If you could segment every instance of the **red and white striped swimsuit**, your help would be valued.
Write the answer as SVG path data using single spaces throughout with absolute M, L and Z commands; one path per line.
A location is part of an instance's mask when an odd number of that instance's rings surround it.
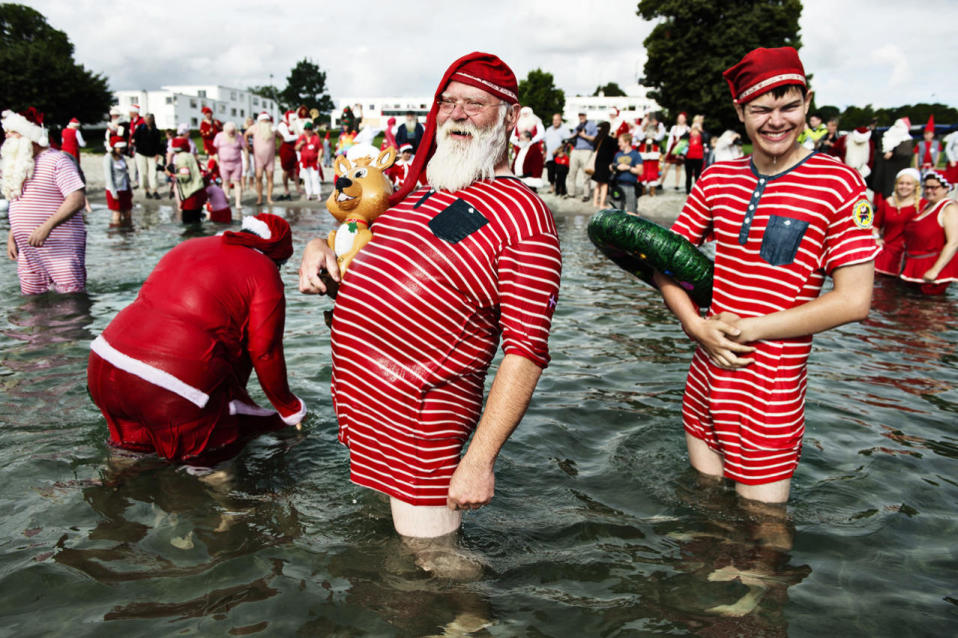
M 420 188 L 377 219 L 373 227 L 374 237 L 351 264 L 337 298 L 332 329 L 333 399 L 339 423 L 339 439 L 350 448 L 351 480 L 417 506 L 445 506 L 449 481 L 458 463 L 462 446 L 476 425 L 481 411 L 485 375 L 502 334 L 504 353 L 524 356 L 544 368 L 549 360 L 547 341 L 558 293 L 561 258 L 554 220 L 546 205 L 516 178 L 498 178 L 477 183 L 454 193 Z
M 816 153 L 786 172 L 772 176 L 758 175 L 749 157 L 715 164 L 701 175 L 672 229 L 697 245 L 714 233 L 716 248 L 713 298 L 709 316 L 727 311 L 743 317 L 761 316 L 798 306 L 817 298 L 826 276 L 836 268 L 873 260 L 879 249 L 870 231 L 871 214 L 860 175 L 832 157 Z M 755 342 L 754 363 L 732 372 L 713 365 L 701 346 L 694 353 L 683 401 L 684 430 L 724 456 L 724 475 L 743 484 L 762 484 L 790 478 L 797 464 L 804 430 L 804 402 L 806 387 L 806 364 L 812 341 L 811 336 Z
M 52 288 L 61 293 L 84 291 L 86 278 L 85 259 L 85 242 L 86 234 L 82 215 L 78 212 L 53 229 L 41 247 L 29 246 L 29 235 L 52 216 L 70 193 L 85 187 L 74 161 L 65 153 L 47 148 L 36 157 L 33 176 L 25 182 L 21 197 L 10 202 L 9 221 L 19 253 L 18 260 L 18 272 L 22 294 L 42 294 Z

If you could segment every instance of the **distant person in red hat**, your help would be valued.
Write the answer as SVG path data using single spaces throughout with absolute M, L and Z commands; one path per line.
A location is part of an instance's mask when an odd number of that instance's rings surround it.
M 704 319 L 682 286 L 660 272 L 655 276 L 669 307 L 680 320 L 684 331 L 697 342 L 683 401 L 683 422 L 691 465 L 704 475 L 732 480 L 739 495 L 748 501 L 785 504 L 803 443 L 806 366 L 813 334 L 868 316 L 877 246 L 871 230 L 872 212 L 860 174 L 833 157 L 811 151 L 797 143 L 812 99 L 802 64 L 794 48 L 755 49 L 724 73 L 732 94 L 734 107 L 753 146 L 752 156 L 711 165 L 696 183 L 672 230 L 698 245 L 714 235 L 716 241 L 714 286 L 711 306 Z M 820 295 L 826 276 L 832 276 L 834 288 Z
M 391 207 L 372 225 L 373 239 L 352 262 L 338 293 L 332 326 L 333 396 L 342 442 L 349 447 L 352 482 L 389 494 L 396 531 L 407 537 L 440 537 L 458 530 L 463 510 L 477 509 L 493 499 L 494 465 L 499 451 L 521 419 L 549 357 L 547 342 L 558 292 L 561 258 L 553 217 L 543 202 L 508 170 L 508 136 L 519 115 L 516 77 L 508 66 L 493 54 L 471 53 L 452 63 L 438 85 L 422 139 L 406 179 L 390 199 Z M 305 292 L 325 292 L 320 269 L 339 279 L 335 256 L 323 238 L 310 241 L 300 271 L 300 289 Z M 504 356 L 483 409 L 483 382 L 502 335 Z M 348 177 L 337 179 L 336 189 L 348 188 Z M 462 448 L 472 433 L 472 441 L 462 457 Z
M 80 130 L 80 121 L 76 118 L 72 118 L 61 133 L 61 150 L 73 156 L 79 165 L 80 159 L 79 149 L 85 147 L 86 143 Z
M 131 214 L 132 206 L 132 193 L 131 184 L 125 152 L 127 144 L 124 138 L 117 136 L 111 139 L 111 148 L 110 153 L 104 155 L 103 168 L 104 182 L 108 209 L 112 212 L 110 227 L 128 226 L 132 224 Z
M 41 294 L 51 290 L 62 293 L 82 292 L 85 288 L 85 230 L 82 215 L 76 214 L 83 208 L 85 200 L 85 186 L 75 161 L 69 155 L 49 148 L 48 132 L 43 126 L 43 115 L 32 107 L 22 114 L 6 110 L 0 116 L 5 138 L 0 153 L 0 188 L 3 197 L 10 202 L 8 215 L 10 227 L 7 240 L 7 256 L 16 261 L 21 293 L 26 295 Z
M 208 106 L 202 107 L 203 118 L 200 122 L 199 131 L 203 144 L 205 154 L 210 157 L 216 154 L 216 149 L 214 143 L 216 136 L 223 128 L 222 122 L 213 118 L 213 110 Z
M 243 230 L 185 241 L 165 255 L 147 278 L 134 302 L 121 311 L 92 343 L 88 367 L 88 386 L 91 398 L 105 416 L 112 446 L 136 452 L 153 453 L 175 462 L 206 466 L 235 454 L 246 441 L 260 433 L 300 424 L 307 406 L 289 390 L 283 346 L 285 315 L 284 286 L 278 270 L 293 253 L 289 224 L 277 216 L 263 213 L 244 219 Z M 254 369 L 265 394 L 277 411 L 261 408 L 249 396 L 245 387 Z
M 941 151 L 941 143 L 935 139 L 935 133 L 934 116 L 931 114 L 923 132 L 923 138 L 915 147 L 913 167 L 919 170 L 922 176 L 933 170 L 937 167 Z

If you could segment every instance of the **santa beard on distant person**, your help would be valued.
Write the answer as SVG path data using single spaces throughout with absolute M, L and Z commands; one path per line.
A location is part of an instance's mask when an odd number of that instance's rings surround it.
M 499 116 L 495 123 L 485 129 L 481 129 L 469 120 L 459 121 L 447 120 L 436 132 L 436 150 L 426 166 L 427 181 L 435 189 L 453 192 L 467 187 L 477 181 L 494 179 L 496 166 L 504 161 L 507 150 L 507 132 L 505 123 L 506 109 L 499 106 Z M 465 141 L 450 137 L 452 131 L 468 133 L 471 137 Z
M 2 193 L 5 198 L 12 201 L 19 198 L 24 182 L 32 176 L 34 168 L 34 160 L 33 143 L 30 139 L 20 136 L 11 136 L 6 139 L 0 149 L 0 173 L 2 173 Z

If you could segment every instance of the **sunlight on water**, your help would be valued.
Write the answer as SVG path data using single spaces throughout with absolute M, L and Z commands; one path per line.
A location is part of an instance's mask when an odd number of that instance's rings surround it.
M 958 623 L 955 547 L 958 493 L 958 335 L 958 290 L 938 299 L 922 299 L 889 280 L 878 282 L 870 319 L 817 337 L 810 364 L 808 431 L 783 536 L 795 535 L 791 547 L 756 543 L 769 537 L 760 519 L 744 514 L 726 489 L 702 486 L 687 465 L 680 422 L 681 393 L 692 348 L 656 293 L 599 256 L 585 236 L 586 215 L 558 218 L 565 271 L 551 344 L 553 358 L 529 412 L 499 459 L 494 504 L 466 517 L 460 546 L 483 565 L 480 580 L 459 584 L 430 577 L 416 566 L 416 556 L 394 535 L 384 499 L 347 481 L 347 452 L 339 445 L 329 397 L 329 334 L 321 316 L 329 301 L 296 293 L 297 253 L 284 270 L 288 300 L 286 351 L 293 390 L 311 406 L 302 434 L 287 430 L 252 441 L 220 481 L 201 479 L 177 468 L 110 455 L 104 422 L 85 392 L 87 345 L 136 294 L 142 281 L 165 252 L 193 234 L 174 223 L 169 205 L 137 207 L 133 231 L 108 231 L 102 208 L 88 216 L 89 295 L 20 297 L 13 263 L 0 268 L 0 386 L 0 450 L 1 512 L 0 612 L 9 635 L 224 635 L 411 636 L 434 635 L 537 636 L 705 635 L 710 636 L 951 635 Z M 292 223 L 297 247 L 333 227 L 325 211 L 274 208 Z M 253 397 L 266 403 L 254 382 Z

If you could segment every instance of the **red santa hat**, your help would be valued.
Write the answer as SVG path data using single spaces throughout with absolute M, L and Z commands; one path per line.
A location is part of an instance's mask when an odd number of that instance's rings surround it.
M 295 112 L 291 110 L 287 110 L 284 114 L 283 121 L 288 125 L 294 120 L 298 117 Z
M 259 121 L 271 121 L 272 119 L 268 112 L 264 111 L 261 111 L 257 117 L 258 122 Z
M 870 139 L 871 135 L 871 130 L 866 126 L 860 126 L 855 129 L 851 132 L 850 136 L 854 142 L 859 143 L 865 143 Z
M 403 183 L 395 193 L 390 197 L 389 204 L 394 205 L 400 201 L 414 189 L 424 168 L 436 150 L 436 124 L 440 97 L 450 82 L 455 81 L 486 91 L 508 104 L 518 104 L 518 82 L 511 68 L 495 55 L 481 52 L 472 52 L 453 62 L 447 69 L 436 90 L 432 107 L 427 117 L 425 129 L 419 149 Z
M 223 233 L 224 242 L 228 244 L 243 245 L 258 250 L 274 261 L 281 262 L 285 261 L 293 254 L 292 236 L 289 223 L 281 217 L 267 213 L 260 213 L 254 216 L 244 216 L 242 224 L 242 232 L 227 231 Z
M 128 109 L 130 113 L 137 113 L 137 115 L 140 111 L 140 106 L 137 104 L 131 104 Z
M 121 136 L 110 136 L 110 149 L 117 148 L 123 148 L 127 146 L 126 140 Z
M 203 106 L 201 110 L 204 115 L 208 114 L 212 115 L 213 114 L 213 110 L 208 106 Z
M 791 47 L 769 48 L 757 48 L 745 55 L 740 62 L 725 71 L 723 75 L 729 85 L 735 103 L 744 104 L 779 86 L 794 85 L 807 86 L 806 78 L 803 66 L 796 50 Z
M 408 152 L 412 153 L 413 149 L 412 145 L 408 143 L 407 143 L 400 146 L 399 151 L 401 153 Z
M 48 132 L 43 126 L 43 114 L 30 106 L 25 112 L 18 113 L 5 109 L 0 116 L 0 124 L 5 132 L 15 132 L 42 147 L 49 147 Z
M 925 133 L 930 132 L 935 133 L 935 127 L 934 118 L 933 114 L 931 114 L 926 124 L 924 131 Z
M 945 191 L 951 191 L 951 185 L 949 181 L 945 178 L 943 174 L 936 170 L 928 170 L 924 175 L 922 179 L 922 184 L 930 178 L 938 180 L 940 184 L 944 187 Z
M 68 126 L 72 128 L 79 128 L 80 125 L 80 121 L 78 119 L 74 117 L 69 121 Z
M 171 143 L 171 147 L 174 152 L 189 151 L 190 147 L 188 138 L 182 137 L 175 137 Z

